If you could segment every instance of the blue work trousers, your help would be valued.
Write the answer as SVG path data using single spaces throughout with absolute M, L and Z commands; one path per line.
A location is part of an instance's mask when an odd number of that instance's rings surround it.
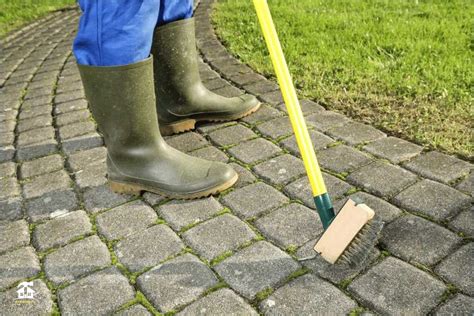
M 159 26 L 175 21 L 192 17 L 193 0 L 79 0 L 79 4 L 83 13 L 79 22 L 78 32 L 73 45 L 73 51 L 78 63 L 83 65 L 98 66 L 116 66 L 134 63 L 149 57 L 150 53 L 155 26 Z

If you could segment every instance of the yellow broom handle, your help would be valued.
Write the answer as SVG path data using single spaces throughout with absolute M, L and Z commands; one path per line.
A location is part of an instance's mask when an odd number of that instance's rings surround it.
M 259 21 L 270 55 L 284 100 L 288 111 L 289 116 L 302 157 L 313 193 L 315 197 L 327 192 L 312 144 L 300 106 L 299 102 L 285 59 L 271 16 L 271 14 L 266 0 L 253 0 Z

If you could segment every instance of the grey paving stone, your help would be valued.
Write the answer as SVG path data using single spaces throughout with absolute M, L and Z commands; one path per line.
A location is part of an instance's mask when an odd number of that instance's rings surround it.
M 218 280 L 211 270 L 194 256 L 189 254 L 185 254 L 156 267 L 137 278 L 137 283 L 140 289 L 155 307 L 164 313 L 174 310 L 191 302 L 201 296 L 204 292 L 218 283 Z
M 417 181 L 417 176 L 406 170 L 390 164 L 379 161 L 376 161 L 357 170 L 348 176 L 347 180 L 355 185 L 363 188 L 370 193 L 380 196 L 387 197 L 393 196 Z
M 344 264 L 333 264 L 328 262 L 320 256 L 314 251 L 314 247 L 317 242 L 317 238 L 309 241 L 297 250 L 296 257 L 300 260 L 304 259 L 302 263 L 303 265 L 312 270 L 313 273 L 324 279 L 336 284 L 352 279 L 371 264 L 376 261 L 380 254 L 380 251 L 376 248 L 372 248 L 365 263 L 362 264 L 356 267 L 352 267 Z
M 274 91 L 278 89 L 278 85 L 269 81 L 270 80 L 261 80 L 245 85 L 244 84 L 243 88 L 250 93 L 257 96 L 267 93 L 271 91 Z
M 111 259 L 106 245 L 102 243 L 98 236 L 95 235 L 67 245 L 45 256 L 44 263 L 44 267 L 45 273 L 49 280 L 57 284 L 65 282 L 69 282 L 74 280 L 81 276 L 107 266 L 111 264 Z
M 93 187 L 102 185 L 107 183 L 107 168 L 105 160 L 103 161 L 96 161 L 92 163 L 80 170 L 75 173 L 75 180 L 78 186 L 81 188 Z
M 233 156 L 243 162 L 247 164 L 251 164 L 262 160 L 267 159 L 281 152 L 281 149 L 272 143 L 266 140 L 261 138 L 256 139 L 241 143 L 234 147 L 227 150 Z
M 233 215 L 225 214 L 212 219 L 211 219 L 187 231 L 182 235 L 185 241 L 203 257 L 210 261 L 220 255 L 228 251 L 232 251 L 236 249 L 241 245 L 257 237 L 255 233 L 243 222 Z
M 303 177 L 299 179 L 288 184 L 284 189 L 290 198 L 300 200 L 308 207 L 314 209 L 315 207 L 312 190 L 307 177 Z M 352 186 L 341 180 L 333 176 L 323 172 L 323 178 L 326 184 L 327 190 L 330 195 L 331 199 L 336 200 L 342 198 L 346 192 L 348 192 L 352 187 Z
M 394 204 L 411 211 L 420 212 L 432 217 L 437 220 L 442 220 L 450 217 L 469 206 L 471 200 L 469 196 L 465 195 L 460 192 L 445 185 L 429 180 L 425 179 L 406 189 L 396 196 L 393 199 Z
M 20 195 L 20 187 L 18 183 L 16 178 L 11 177 L 7 177 L 7 178 L 0 179 L 0 184 L 2 188 L 0 192 L 0 200 L 2 200 L 14 197 Z
M 263 135 L 271 138 L 276 140 L 284 136 L 288 136 L 293 134 L 293 130 L 289 119 L 286 115 L 263 123 L 257 126 L 257 128 Z
M 260 241 L 242 250 L 218 264 L 215 269 L 220 276 L 235 290 L 243 296 L 249 299 L 253 299 L 257 293 L 265 289 L 274 287 L 285 279 L 293 272 L 299 269 L 300 265 L 284 252 L 265 241 Z
M 62 169 L 64 164 L 62 157 L 57 154 L 52 155 L 25 162 L 21 165 L 20 170 L 20 177 L 23 179 L 43 174 L 48 173 Z
M 471 174 L 459 183 L 456 187 L 457 189 L 466 193 L 472 196 L 474 195 L 474 174 L 472 171 Z
M 149 192 L 144 192 L 142 196 L 143 200 L 147 203 L 152 206 L 154 206 L 161 203 L 162 202 L 167 200 L 167 198 L 161 195 Z M 122 193 L 121 195 L 123 195 Z
M 8 288 L 18 281 L 32 277 L 38 274 L 41 269 L 39 261 L 32 247 L 25 247 L 0 255 L 0 290 Z
M 247 140 L 258 137 L 253 131 L 246 127 L 240 124 L 232 125 L 232 126 L 221 129 L 211 132 L 208 134 L 212 141 L 219 146 L 226 146 L 240 143 Z
M 307 126 L 311 126 L 319 130 L 324 132 L 331 128 L 342 125 L 349 121 L 347 117 L 341 114 L 335 112 L 329 111 L 322 111 L 310 115 L 306 117 Z
M 256 220 L 255 225 L 263 234 L 267 238 L 283 248 L 294 247 L 294 246 L 299 247 L 308 241 L 317 237 L 323 230 L 321 223 L 317 214 L 315 211 L 296 203 L 292 203 L 274 211 Z
M 15 120 L 17 117 L 18 111 L 14 109 L 10 108 L 1 108 L 0 106 L 0 122 L 3 122 L 9 120 Z
M 253 171 L 257 174 L 263 179 L 277 185 L 283 185 L 305 174 L 305 169 L 302 160 L 299 159 L 289 154 L 285 154 L 271 159 L 261 163 L 253 167 Z
M 107 151 L 105 147 L 99 147 L 91 149 L 82 151 L 70 155 L 68 159 L 68 163 L 71 168 L 74 172 L 81 170 L 85 167 L 96 161 L 104 161 L 107 156 Z
M 366 165 L 370 163 L 372 159 L 363 153 L 351 147 L 344 145 L 338 145 L 318 152 L 318 160 L 322 168 L 330 170 L 337 173 L 347 173 Z
M 399 138 L 393 137 L 386 137 L 375 141 L 363 147 L 363 149 L 376 156 L 387 159 L 391 162 L 395 164 L 408 160 L 420 154 L 423 148 L 417 145 Z
M 71 183 L 70 176 L 63 170 L 53 172 L 33 178 L 30 182 L 25 183 L 23 187 L 24 196 L 29 199 L 41 196 L 47 193 L 55 191 L 64 190 L 70 187 Z
M 53 139 L 49 139 L 38 143 L 19 147 L 18 146 L 16 155 L 18 160 L 21 161 L 29 160 L 51 154 L 57 151 L 57 141 Z
M 187 316 L 202 315 L 246 315 L 257 316 L 258 314 L 252 307 L 239 296 L 235 294 L 232 290 L 226 289 L 220 289 L 193 303 L 185 308 L 185 309 L 176 315 Z
M 229 84 L 229 85 L 226 86 L 215 90 L 213 90 L 213 92 L 224 97 L 228 97 L 228 98 L 241 96 L 244 92 L 241 90 Z
M 435 315 L 443 316 L 450 315 L 472 315 L 474 308 L 474 298 L 461 294 L 456 294 L 456 296 L 448 301 L 444 304 L 437 310 Z
M 269 297 L 260 303 L 260 308 L 264 315 L 317 315 L 321 314 L 336 315 L 350 314 L 351 311 L 357 307 L 357 303 L 352 300 L 336 287 L 324 281 L 313 275 L 307 274 L 292 281 L 288 284 L 280 288 Z
M 309 130 L 311 141 L 313 145 L 314 150 L 317 151 L 326 148 L 330 144 L 334 142 L 333 139 L 319 132 L 313 130 Z M 294 155 L 301 157 L 300 151 L 296 142 L 295 136 L 291 136 L 279 142 L 281 146 L 282 146 L 289 151 Z
M 137 305 L 133 305 L 133 306 L 121 311 L 113 315 L 122 316 L 147 316 L 152 315 L 145 307 L 139 304 L 135 304 Z
M 472 262 L 474 262 L 474 244 L 472 242 L 463 246 L 450 256 L 448 257 L 436 267 L 435 272 L 451 283 L 452 283 L 469 295 L 474 295 L 474 269 L 472 269 Z
M 18 146 L 24 146 L 42 142 L 43 141 L 51 139 L 54 139 L 54 128 L 50 127 L 42 127 L 44 128 L 39 128 L 27 131 L 24 132 L 19 134 L 17 141 Z
M 14 150 L 13 146 L 15 138 L 15 136 L 13 132 L 9 133 L 1 133 L 0 136 L 0 143 L 3 148 L 2 147 L 2 151 L 8 149 L 4 147 L 9 146 L 12 150 L 13 154 L 14 152 Z M 11 160 L 11 158 L 5 158 L 1 161 Z M 5 152 L 4 156 L 6 154 Z
M 325 111 L 324 107 L 317 103 L 313 101 L 306 99 L 302 99 L 304 100 L 300 100 L 300 106 L 302 111 L 305 116 L 314 113 L 326 112 Z M 277 106 L 283 111 L 287 112 L 286 105 L 283 103 L 281 103 Z
M 68 101 L 63 103 L 57 104 L 55 105 L 54 110 L 54 114 L 57 115 L 73 111 L 87 109 L 88 105 L 86 100 L 84 99 L 78 99 L 76 100 Z
M 349 285 L 348 290 L 354 294 L 362 303 L 380 313 L 389 314 L 425 314 L 437 305 L 447 287 L 440 281 L 404 262 L 393 257 L 389 257 L 372 268 L 365 274 L 357 279 Z
M 34 298 L 33 300 L 29 299 L 18 299 L 17 288 L 13 288 L 5 292 L 0 292 L 0 306 L 1 308 L 0 315 L 51 315 L 53 308 L 53 303 L 51 294 L 44 282 L 38 279 L 32 281 L 32 286 L 28 287 L 35 291 Z
M 184 247 L 184 245 L 178 236 L 166 225 L 155 225 L 145 230 L 129 236 L 123 239 L 115 245 L 115 251 L 121 263 L 123 263 L 130 271 L 135 272 L 140 271 L 148 267 L 156 266 L 157 265 L 164 260 L 179 253 Z
M 235 83 L 240 86 L 241 86 L 253 83 L 258 81 L 265 80 L 265 77 L 262 76 L 253 72 L 249 72 L 251 73 L 241 73 L 234 75 L 230 77 L 231 81 Z
M 249 124 L 256 124 L 260 122 L 264 122 L 269 120 L 283 116 L 284 114 L 281 112 L 268 105 L 264 104 L 259 108 L 259 110 L 251 115 L 245 117 L 240 120 L 242 121 Z
M 11 198 L 4 200 L 0 200 L 0 221 L 7 220 L 7 221 L 11 221 L 19 219 L 23 217 L 22 206 L 22 201 L 21 197 L 13 197 L 15 198 Z
M 137 201 L 135 202 L 127 203 L 112 209 L 104 213 L 99 214 L 96 219 L 99 232 L 104 235 L 108 239 L 119 239 L 138 232 L 145 229 L 156 221 L 157 216 L 153 209 L 141 201 Z
M 4 121 L 0 127 L 0 133 L 2 133 L 13 132 L 15 128 L 16 124 L 17 123 L 13 120 L 7 120 L 9 121 Z
M 197 122 L 197 129 L 200 133 L 207 134 L 215 130 L 229 126 L 235 125 L 238 124 L 234 121 L 230 121 L 228 122 L 222 122 L 218 123 L 214 122 Z
M 84 109 L 85 110 L 80 110 L 72 112 L 65 113 L 57 116 L 56 119 L 56 125 L 60 127 L 68 125 L 74 123 L 82 121 L 85 121 L 90 119 L 90 113 L 88 110 Z
M 374 210 L 376 214 L 380 219 L 386 223 L 390 222 L 402 214 L 401 210 L 395 206 L 381 199 L 371 195 L 364 192 L 357 192 L 357 193 L 350 195 L 349 198 L 356 200 L 356 199 L 362 202 Z
M 327 130 L 328 134 L 333 137 L 344 141 L 351 145 L 356 145 L 370 142 L 378 140 L 382 138 L 386 137 L 386 134 L 370 126 L 358 122 L 350 121 L 343 125 L 334 127 Z
M 221 162 L 225 163 L 230 159 L 226 156 L 227 155 L 215 147 L 212 146 L 208 146 L 189 153 L 192 156 L 208 160 Z
M 158 207 L 157 211 L 162 218 L 174 229 L 178 231 L 190 225 L 198 223 L 208 219 L 215 215 L 219 212 L 223 210 L 224 207 L 212 197 L 204 199 L 186 201 L 184 200 L 174 200 Z
M 104 145 L 103 138 L 97 133 L 93 132 L 88 134 L 71 138 L 66 140 L 62 141 L 62 148 L 65 153 L 69 154 L 73 153 L 77 151 L 103 146 Z
M 21 133 L 23 133 L 30 130 L 35 129 L 51 126 L 52 124 L 52 119 L 51 115 L 45 114 L 47 115 L 43 115 L 37 116 L 32 118 L 19 121 L 18 124 L 17 131 Z
M 450 226 L 456 230 L 462 232 L 464 235 L 472 237 L 474 236 L 474 208 L 471 207 L 471 209 L 466 210 L 462 212 L 454 219 L 450 222 Z
M 84 98 L 84 94 L 83 91 L 79 90 L 77 90 L 70 92 L 57 95 L 56 96 L 54 101 L 58 104 L 61 103 L 79 99 Z
M 61 140 L 62 141 L 94 132 L 95 132 L 96 128 L 94 122 L 90 121 L 85 121 L 81 122 L 78 122 L 63 126 L 59 128 L 59 136 Z
M 92 232 L 92 226 L 89 219 L 84 211 L 80 210 L 79 211 L 69 212 L 54 218 L 53 219 L 42 224 L 37 225 L 32 235 L 32 241 L 34 245 L 40 252 L 53 247 L 63 246 L 72 240 L 79 237 Z
M 42 105 L 49 105 L 51 102 L 53 97 L 50 95 L 45 95 L 40 97 L 32 98 L 28 99 L 23 102 L 21 107 L 24 109 Z
M 207 89 L 212 90 L 219 89 L 229 84 L 223 79 L 218 77 L 211 80 L 208 80 L 204 82 L 204 85 Z
M 67 287 L 58 291 L 58 300 L 61 313 L 67 315 L 109 315 L 124 304 L 134 299 L 135 293 L 133 288 L 125 277 L 114 267 L 90 275 Z
M 19 114 L 18 116 L 19 120 L 24 120 L 43 115 L 51 115 L 52 108 L 51 105 L 41 105 L 43 106 L 39 106 L 32 108 L 26 109 L 22 109 Z
M 1 164 L 0 165 L 0 178 L 10 177 L 11 176 L 15 177 L 16 175 L 16 164 L 13 162 L 6 162 Z
M 409 215 L 398 218 L 384 228 L 382 232 L 381 242 L 386 246 L 387 250 L 406 261 L 424 264 L 429 266 L 433 265 L 449 254 L 461 243 L 462 239 L 455 234 L 442 227 L 417 216 Z
M 272 187 L 261 182 L 257 182 L 257 183 L 249 185 L 231 192 L 222 198 L 222 203 L 228 206 L 234 213 L 243 218 L 251 218 L 270 210 L 276 208 L 289 201 L 287 197 Z
M 84 203 L 86 210 L 90 213 L 96 213 L 102 210 L 114 207 L 124 203 L 131 199 L 131 195 L 118 194 L 112 191 L 109 187 L 105 185 L 100 186 L 87 188 L 83 193 Z
M 247 169 L 243 167 L 236 163 L 230 163 L 229 165 L 237 172 L 239 176 L 238 181 L 234 184 L 234 188 L 240 188 L 252 183 L 256 182 L 256 177 Z
M 8 222 L 0 222 L 0 253 L 23 246 L 28 245 L 30 240 L 28 224 L 25 220 L 18 220 L 20 221 Z
M 73 190 L 70 189 L 66 190 L 49 192 L 37 198 L 32 199 L 26 202 L 26 213 L 31 221 L 35 222 L 41 220 L 47 219 L 54 215 L 54 214 L 67 212 L 76 209 L 78 202 L 76 195 Z
M 200 135 L 196 133 L 192 132 L 187 132 L 170 137 L 166 139 L 166 142 L 172 147 L 180 151 L 187 152 L 195 150 L 209 145 L 207 141 Z
M 425 177 L 446 183 L 449 183 L 459 178 L 468 174 L 474 168 L 471 164 L 451 156 L 446 155 L 436 151 L 431 151 L 416 158 L 405 164 L 405 167 Z

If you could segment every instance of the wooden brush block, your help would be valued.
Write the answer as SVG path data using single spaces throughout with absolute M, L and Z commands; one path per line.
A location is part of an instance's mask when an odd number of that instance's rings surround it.
M 335 263 L 354 238 L 367 222 L 373 218 L 375 214 L 375 212 L 365 204 L 356 204 L 353 200 L 349 199 L 342 208 L 333 221 L 315 245 L 314 250 L 320 254 L 325 260 L 331 263 Z

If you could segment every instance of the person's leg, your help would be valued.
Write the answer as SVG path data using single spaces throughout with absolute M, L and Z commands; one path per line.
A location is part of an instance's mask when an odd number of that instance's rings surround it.
M 199 73 L 196 48 L 194 20 L 191 16 L 192 0 L 179 1 L 171 0 L 162 0 L 159 18 L 153 39 L 152 52 L 154 59 L 156 102 L 157 110 L 160 122 L 160 130 L 165 135 L 182 132 L 194 128 L 197 121 L 222 121 L 239 119 L 254 112 L 259 108 L 260 104 L 256 98 L 250 95 L 242 95 L 238 97 L 230 98 L 223 97 L 210 91 L 202 84 Z
M 74 42 L 73 48 L 78 64 L 94 66 L 113 66 L 130 64 L 149 58 L 154 28 L 159 18 L 161 0 L 78 0 L 83 13 L 80 19 L 77 35 Z

